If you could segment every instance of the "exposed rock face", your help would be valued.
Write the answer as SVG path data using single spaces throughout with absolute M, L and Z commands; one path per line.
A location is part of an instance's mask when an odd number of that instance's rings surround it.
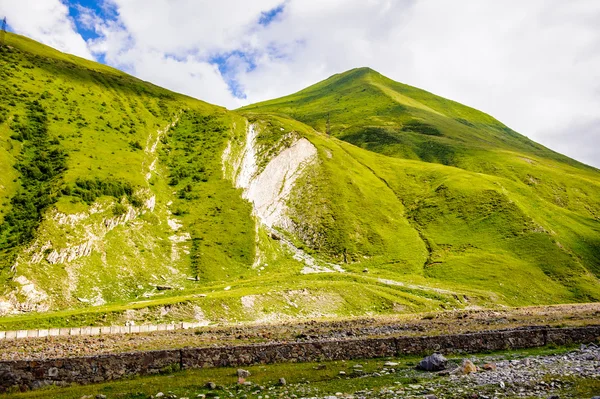
M 447 363 L 447 359 L 442 355 L 438 353 L 434 353 L 433 355 L 425 357 L 424 359 L 420 361 L 417 367 L 419 369 L 427 371 L 436 371 L 445 370 Z
M 289 147 L 283 150 L 269 161 L 264 169 L 259 173 L 256 145 L 257 128 L 253 125 L 249 125 L 244 152 L 235 183 L 236 186 L 244 189 L 243 197 L 253 203 L 255 213 L 263 224 L 269 227 L 281 227 L 288 230 L 291 226 L 286 215 L 287 206 L 286 202 L 297 179 L 308 165 L 317 159 L 317 148 L 305 138 L 298 139 Z
M 13 281 L 19 284 L 19 286 L 7 296 L 6 300 L 0 301 L 0 315 L 3 315 L 18 312 L 29 312 L 34 311 L 43 312 L 49 309 L 48 295 L 27 278 L 21 275 L 14 278 Z
M 131 207 L 122 215 L 104 219 L 104 225 L 107 231 L 109 231 L 113 229 L 117 226 L 125 224 L 129 221 L 135 219 L 139 213 L 135 208 Z
M 244 189 L 243 197 L 252 203 L 255 214 L 259 220 L 270 232 L 271 236 L 283 246 L 290 250 L 294 258 L 306 266 L 301 273 L 340 272 L 344 271 L 340 266 L 316 261 L 313 257 L 295 246 L 291 241 L 286 239 L 276 232 L 275 227 L 290 232 L 294 233 L 294 226 L 290 218 L 287 203 L 297 180 L 309 166 L 318 161 L 317 148 L 307 138 L 295 138 L 291 143 L 269 159 L 264 169 L 260 170 L 256 140 L 258 133 L 258 127 L 252 124 L 248 126 L 243 148 L 236 152 L 230 141 L 224 152 L 222 158 L 224 174 L 233 180 L 236 186 Z M 258 254 L 255 264 L 260 263 L 260 250 Z
M 92 252 L 94 240 L 91 239 L 81 244 L 61 249 L 60 251 L 54 250 L 48 255 L 46 259 L 49 263 L 53 264 L 60 263 L 64 263 L 72 261 L 83 256 L 89 256 Z

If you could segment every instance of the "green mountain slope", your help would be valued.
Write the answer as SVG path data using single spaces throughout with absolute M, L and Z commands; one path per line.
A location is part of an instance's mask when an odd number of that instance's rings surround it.
M 224 148 L 233 119 L 242 119 L 220 108 L 168 91 L 105 66 L 61 53 L 20 36 L 9 34 L 6 39 L 10 47 L 2 49 L 1 87 L 2 95 L 0 136 L 3 144 L 0 162 L 2 173 L 0 248 L 0 281 L 5 282 L 5 307 L 31 311 L 135 299 L 157 285 L 183 287 L 187 277 L 201 273 L 191 269 L 189 256 L 179 256 L 183 252 L 203 252 L 202 262 L 214 265 L 201 271 L 212 280 L 249 267 L 254 249 L 253 237 L 243 238 L 240 233 L 251 233 L 254 229 L 250 206 L 221 174 L 220 152 Z M 218 245 L 234 246 L 236 251 L 209 250 Z M 210 222 L 197 227 L 198 221 L 208 218 Z M 192 191 L 186 188 L 190 182 L 197 182 Z M 214 209 L 228 206 L 223 213 Z
M 248 106 L 238 110 L 249 115 L 256 113 L 289 116 L 354 145 L 387 156 L 376 158 L 354 147 L 348 147 L 353 157 L 363 163 L 392 190 L 407 209 L 407 217 L 429 248 L 429 256 L 425 266 L 425 276 L 472 284 L 477 280 L 498 286 L 517 283 L 522 286 L 511 291 L 516 295 L 534 280 L 541 287 L 549 287 L 558 282 L 569 287 L 571 298 L 596 298 L 597 280 L 600 275 L 600 171 L 556 153 L 520 135 L 484 113 L 418 89 L 395 82 L 365 67 L 336 75 L 292 95 Z M 544 274 L 532 279 L 532 272 Z
M 59 52 L 18 35 L 7 34 L 8 46 L 0 49 L 0 308 L 0 328 L 183 320 L 209 323 L 232 321 L 279 321 L 305 317 L 336 317 L 482 306 L 517 305 L 600 300 L 600 172 L 527 140 L 483 113 L 388 79 L 366 68 L 334 76 L 290 97 L 250 106 L 234 112 L 159 88 L 108 67 Z
M 396 157 L 434 162 L 463 167 L 474 152 L 496 150 L 512 151 L 554 159 L 586 169 L 585 165 L 550 150 L 513 131 L 489 115 L 455 102 L 407 85 L 396 82 L 369 68 L 358 68 L 331 77 L 292 95 L 247 106 L 241 110 L 284 114 L 310 125 L 319 131 L 326 132 L 328 119 L 331 135 L 367 149 Z M 485 164 L 477 167 L 485 169 Z

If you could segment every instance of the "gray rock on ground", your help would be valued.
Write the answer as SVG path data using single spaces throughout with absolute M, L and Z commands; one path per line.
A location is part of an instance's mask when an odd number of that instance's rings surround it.
M 447 359 L 442 355 L 438 353 L 433 354 L 422 359 L 417 366 L 417 369 L 428 371 L 437 371 L 444 370 L 447 365 Z
M 251 374 L 248 370 L 240 369 L 238 369 L 237 372 L 237 376 L 240 378 L 248 378 Z

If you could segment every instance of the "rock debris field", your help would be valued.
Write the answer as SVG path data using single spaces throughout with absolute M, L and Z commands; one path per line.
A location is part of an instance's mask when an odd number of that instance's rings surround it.
M 550 399 L 573 398 L 600 399 L 600 375 L 600 347 L 592 343 L 567 352 L 563 350 L 559 353 L 527 356 L 511 353 L 475 357 L 446 359 L 441 355 L 430 363 L 443 370 L 433 371 L 419 370 L 423 361 L 416 368 L 394 361 L 378 360 L 375 367 L 359 364 L 322 364 L 322 368 L 335 368 L 336 376 L 326 381 L 287 383 L 283 376 L 271 384 L 258 384 L 253 382 L 254 375 L 245 370 L 237 370 L 238 384 L 222 387 L 212 382 L 207 382 L 204 389 L 189 392 L 184 396 L 166 390 L 144 397 L 178 399 L 201 398 L 219 398 L 270 399 L 281 398 L 304 399 L 358 399 L 377 398 L 381 399 L 402 398 L 442 399 L 459 398 L 481 399 L 504 398 L 545 398 Z M 95 397 L 110 398 L 109 394 L 85 397 L 91 399 Z M 336 388 L 349 387 L 344 391 L 335 392 Z M 357 386 L 369 387 L 352 391 Z M 586 384 L 586 388 L 582 390 L 580 384 Z
M 465 359 L 461 362 L 450 360 L 442 371 L 434 372 L 425 372 L 411 369 L 397 370 L 393 368 L 394 362 L 389 362 L 381 370 L 363 375 L 359 367 L 354 369 L 352 374 L 361 374 L 358 378 L 382 378 L 387 375 L 395 375 L 401 379 L 414 378 L 419 381 L 415 383 L 401 383 L 397 382 L 390 386 L 384 386 L 376 389 L 359 391 L 350 394 L 339 392 L 334 395 L 317 395 L 309 384 L 299 385 L 296 394 L 285 390 L 270 397 L 286 396 L 310 399 L 325 399 L 350 398 L 354 399 L 371 398 L 422 398 L 426 399 L 459 398 L 487 399 L 496 398 L 589 398 L 600 399 L 591 395 L 600 395 L 600 347 L 594 344 L 582 345 L 580 349 L 561 354 L 533 356 L 520 359 L 509 359 L 495 356 Z M 587 396 L 578 396 L 577 385 L 583 380 L 590 380 L 593 393 Z M 475 370 L 465 370 L 464 361 L 475 365 Z M 267 398 L 264 394 L 257 397 Z

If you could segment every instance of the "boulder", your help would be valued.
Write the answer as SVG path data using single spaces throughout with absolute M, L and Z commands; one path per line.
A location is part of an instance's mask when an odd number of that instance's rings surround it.
M 240 369 L 239 370 L 238 368 L 237 373 L 238 378 L 242 378 L 244 379 L 248 378 L 251 374 L 248 370 Z
M 442 355 L 438 353 L 433 354 L 422 359 L 417 366 L 417 369 L 428 371 L 436 371 L 445 370 L 447 363 L 447 359 Z
M 458 368 L 459 373 L 464 374 L 476 373 L 478 371 L 477 366 L 474 365 L 470 360 L 466 359 L 464 359 L 462 365 Z
M 487 363 L 482 366 L 483 369 L 488 371 L 492 371 L 496 370 L 497 367 L 495 363 Z

